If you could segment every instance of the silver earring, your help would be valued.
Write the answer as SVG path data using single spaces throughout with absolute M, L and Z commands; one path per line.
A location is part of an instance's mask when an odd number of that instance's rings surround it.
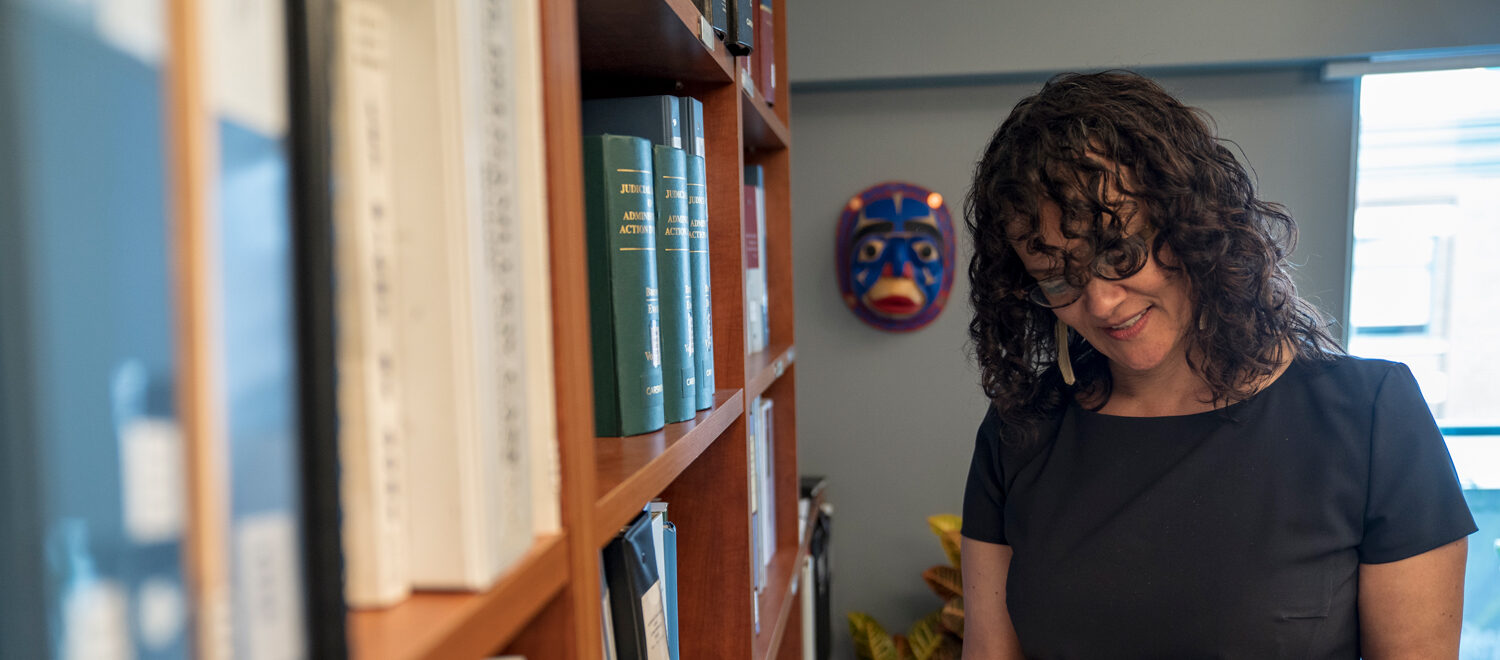
M 1071 363 L 1068 347 L 1068 326 L 1059 318 L 1055 327 L 1055 335 L 1057 347 L 1057 361 L 1064 383 L 1070 386 L 1075 383 L 1075 377 Z

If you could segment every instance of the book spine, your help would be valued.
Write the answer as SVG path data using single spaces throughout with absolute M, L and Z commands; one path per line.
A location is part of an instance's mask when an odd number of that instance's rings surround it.
M 399 268 L 395 284 L 401 309 L 398 341 L 403 372 L 403 412 L 407 419 L 408 513 L 413 588 L 475 588 L 487 581 L 482 538 L 485 527 L 472 501 L 486 479 L 480 440 L 484 435 L 480 373 L 491 364 L 477 343 L 486 337 L 475 320 L 488 317 L 472 309 L 489 298 L 476 288 L 475 206 L 465 193 L 463 110 L 459 102 L 459 42 L 452 3 L 385 3 L 393 23 L 391 67 L 393 116 L 398 129 L 393 138 Z
M 392 299 L 396 244 L 392 212 L 391 133 L 388 65 L 390 16 L 376 3 L 352 0 L 343 5 L 339 23 L 341 50 L 336 115 L 339 119 L 335 147 L 343 193 L 336 201 L 336 267 L 338 274 L 338 350 L 342 509 L 342 532 L 345 561 L 345 595 L 351 607 L 379 607 L 397 602 L 410 592 L 406 528 L 404 436 L 400 402 L 399 360 L 396 351 L 396 303 Z
M 678 588 L 676 526 L 668 520 L 664 522 L 663 539 L 666 572 L 664 576 L 668 639 L 669 652 L 671 660 L 680 660 L 680 627 L 678 613 Z
M 636 564 L 651 559 L 634 552 L 624 536 L 617 536 L 608 543 L 603 552 L 605 571 L 608 582 L 608 595 L 610 602 L 605 614 L 611 619 L 610 629 L 613 634 L 615 652 L 620 660 L 648 660 L 646 645 L 646 614 L 642 601 L 646 586 L 634 577 L 639 568 Z
M 758 89 L 767 104 L 772 105 L 775 101 L 775 57 L 773 4 L 771 0 L 759 0 L 758 23 L 755 35 L 757 42 L 755 52 L 756 61 L 755 72 Z
M 480 369 L 475 373 L 480 395 L 476 412 L 481 418 L 477 461 L 486 468 L 471 497 L 460 497 L 459 504 L 476 508 L 473 517 L 483 528 L 479 551 L 481 581 L 472 586 L 483 587 L 529 549 L 533 537 L 531 463 L 528 404 L 525 306 L 534 289 L 525 279 L 521 225 L 527 221 L 519 205 L 525 192 L 518 187 L 517 144 L 519 139 L 517 105 L 522 96 L 515 83 L 516 18 L 512 12 L 521 4 L 499 0 L 459 3 L 450 28 L 459 35 L 459 99 L 463 112 L 463 151 L 476 150 L 472 155 L 464 152 L 466 197 L 471 205 L 470 247 L 475 282 L 474 323 Z
M 732 0 L 707 0 L 712 8 L 711 22 L 717 37 L 721 40 L 726 40 L 728 37 L 729 23 L 729 2 Z
M 645 138 L 653 144 L 686 149 L 683 133 L 685 122 L 679 97 L 668 95 L 592 99 L 584 102 L 582 106 L 582 122 L 584 135 L 616 134 Z
M 682 100 L 682 108 L 683 120 L 687 127 L 684 133 L 685 137 L 684 148 L 692 155 L 707 158 L 706 147 L 703 104 L 700 100 L 686 95 Z
M 760 510 L 765 513 L 762 517 L 762 564 L 767 567 L 775 553 L 777 544 L 775 482 L 775 444 L 773 410 L 773 400 L 768 398 L 760 398 L 760 415 L 757 426 L 759 433 L 759 472 L 760 486 L 759 493 L 761 497 Z
M 214 127 L 215 177 L 208 194 L 215 200 L 212 220 L 219 238 L 215 298 L 225 302 L 217 313 L 222 386 L 222 397 L 229 462 L 227 546 L 231 579 L 231 635 L 234 658 L 298 657 L 306 652 L 300 521 L 298 380 L 292 272 L 288 139 L 289 122 L 285 4 L 269 0 L 241 3 L 203 2 L 202 57 Z
M 0 3 L 0 233 L 0 504 L 0 586 L 0 658 L 184 657 L 190 655 L 192 615 L 183 607 L 145 611 L 143 593 L 158 597 L 151 602 L 191 603 L 183 533 L 192 533 L 184 493 L 184 437 L 177 420 L 190 418 L 175 402 L 182 364 L 175 320 L 181 312 L 181 256 L 191 253 L 169 214 L 172 201 L 167 145 L 181 127 L 162 119 L 169 77 L 160 54 L 131 53 L 96 24 L 69 20 L 51 3 Z M 132 24 L 158 34 L 163 28 L 159 13 Z M 149 639 L 135 623 L 154 622 Z
M 743 210 L 742 229 L 745 271 L 745 294 L 746 352 L 751 354 L 764 350 L 766 343 L 763 333 L 763 310 L 761 306 L 760 275 L 762 271 L 760 237 L 758 184 L 751 183 L 751 170 L 749 165 L 746 170 L 747 178 L 742 190 Z
M 756 269 L 753 274 L 755 279 L 754 288 L 757 296 L 753 301 L 757 310 L 759 326 L 756 330 L 756 335 L 759 339 L 758 350 L 763 350 L 771 343 L 769 319 L 769 310 L 766 250 L 767 245 L 766 226 L 766 205 L 764 183 L 764 168 L 759 165 L 751 165 L 746 168 L 749 173 L 755 204 L 755 220 L 757 240 L 755 242 L 756 255 L 755 259 Z
M 799 572 L 801 617 L 802 627 L 802 660 L 816 660 L 816 646 L 817 632 L 815 628 L 815 588 L 813 578 L 812 557 L 808 556 L 803 559 Z
M 682 150 L 658 145 L 653 148 L 657 223 L 656 258 L 660 300 L 662 362 L 666 423 L 675 423 L 693 418 L 698 408 L 697 401 L 693 298 L 688 206 L 686 155 Z
M 554 533 L 561 529 L 560 499 L 561 483 L 553 354 L 550 247 L 549 238 L 541 51 L 540 2 L 528 0 L 514 4 L 513 13 L 517 126 L 523 127 L 512 135 L 516 142 L 516 177 L 523 284 L 525 384 L 528 430 L 531 452 L 534 509 L 531 517 L 537 534 Z
M 622 660 L 670 660 L 663 582 L 656 566 L 657 550 L 649 514 L 643 512 L 618 536 L 607 545 L 604 552 L 605 566 L 608 577 L 613 625 L 619 656 Z
M 689 237 L 692 277 L 695 352 L 694 357 L 697 408 L 704 411 L 713 405 L 715 389 L 710 250 L 705 160 L 700 156 L 687 156 L 687 174 Z
M 736 56 L 744 56 L 752 53 L 755 43 L 754 34 L 758 11 L 754 8 L 756 0 L 728 0 L 729 5 L 729 33 L 725 41 L 727 49 Z
M 762 555 L 763 544 L 762 537 L 766 512 L 761 509 L 760 483 L 758 466 L 760 459 L 759 442 L 761 421 L 759 417 L 760 398 L 756 397 L 746 410 L 746 431 L 747 469 L 749 513 L 751 533 L 750 542 L 752 597 L 753 626 L 757 635 L 760 631 L 759 608 L 759 599 L 764 589 L 766 577 Z
M 661 365 L 659 305 L 659 289 L 656 274 L 653 158 L 650 143 L 639 137 L 609 135 L 584 137 L 585 201 L 589 240 L 590 312 L 593 344 L 596 433 L 602 436 L 633 435 L 658 430 L 664 425 L 664 395 Z

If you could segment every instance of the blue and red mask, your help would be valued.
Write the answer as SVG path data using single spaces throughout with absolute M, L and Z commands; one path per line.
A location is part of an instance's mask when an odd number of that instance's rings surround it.
M 937 317 L 946 303 L 953 281 L 955 242 L 951 219 L 941 195 L 913 184 L 889 182 L 870 187 L 850 200 L 843 210 L 838 227 L 837 244 L 838 281 L 843 299 L 859 318 L 876 327 L 888 331 L 910 331 L 924 326 Z

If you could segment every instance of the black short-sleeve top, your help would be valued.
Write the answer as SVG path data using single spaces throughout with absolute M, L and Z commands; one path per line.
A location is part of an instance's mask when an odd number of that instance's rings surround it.
M 1358 658 L 1357 565 L 1391 562 L 1452 542 L 1476 531 L 1443 440 L 1408 368 L 1398 363 L 1342 357 L 1332 362 L 1295 361 L 1276 381 L 1251 398 L 1216 411 L 1185 416 L 1137 418 L 1104 415 L 1070 404 L 1029 446 L 1006 442 L 993 409 L 980 426 L 964 499 L 963 535 L 972 539 L 1011 546 L 1013 554 L 1007 579 L 1007 606 L 1027 658 Z

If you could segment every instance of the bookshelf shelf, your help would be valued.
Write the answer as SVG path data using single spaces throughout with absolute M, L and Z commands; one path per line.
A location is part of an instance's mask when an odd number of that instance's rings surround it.
M 795 361 L 796 346 L 789 344 L 773 344 L 764 350 L 747 357 L 746 374 L 746 400 L 752 400 L 770 388 Z
M 725 83 L 733 80 L 733 61 L 721 43 L 716 41 L 710 27 L 707 42 L 713 44 L 712 49 L 702 40 L 700 14 L 691 0 L 579 0 L 577 8 L 581 69 L 591 75 L 609 74 L 704 83 Z
M 756 660 L 770 660 L 779 656 L 788 620 L 800 594 L 794 585 L 799 579 L 801 566 L 810 551 L 817 510 L 821 507 L 824 497 L 820 493 L 811 503 L 808 519 L 800 530 L 800 542 L 795 546 L 785 546 L 778 550 L 767 569 L 766 597 L 761 602 L 762 633 L 755 636 L 752 658 Z
M 361 660 L 401 660 L 427 658 L 484 657 L 511 640 L 567 583 L 569 576 L 566 534 L 554 534 L 539 538 L 528 553 L 487 591 L 479 593 L 440 592 L 418 592 L 399 604 L 388 609 L 352 612 L 348 619 L 351 657 Z
M 716 393 L 714 408 L 699 413 L 693 420 L 670 425 L 657 432 L 627 437 L 601 437 L 596 440 L 596 491 L 600 496 L 596 503 L 591 541 L 600 549 L 651 499 L 658 495 L 711 444 L 744 412 L 744 393 L 740 390 L 721 390 Z
M 756 660 L 768 660 L 775 657 L 779 649 L 789 616 L 797 596 L 796 583 L 800 576 L 800 566 L 805 553 L 798 546 L 785 546 L 778 550 L 767 568 L 767 583 L 760 604 L 761 633 L 754 637 L 752 658 Z
M 771 151 L 790 148 L 791 144 L 790 134 L 785 122 L 765 103 L 764 98 L 758 90 L 754 94 L 743 82 L 743 71 L 739 72 L 741 93 L 743 97 L 742 108 L 745 148 L 754 151 Z

